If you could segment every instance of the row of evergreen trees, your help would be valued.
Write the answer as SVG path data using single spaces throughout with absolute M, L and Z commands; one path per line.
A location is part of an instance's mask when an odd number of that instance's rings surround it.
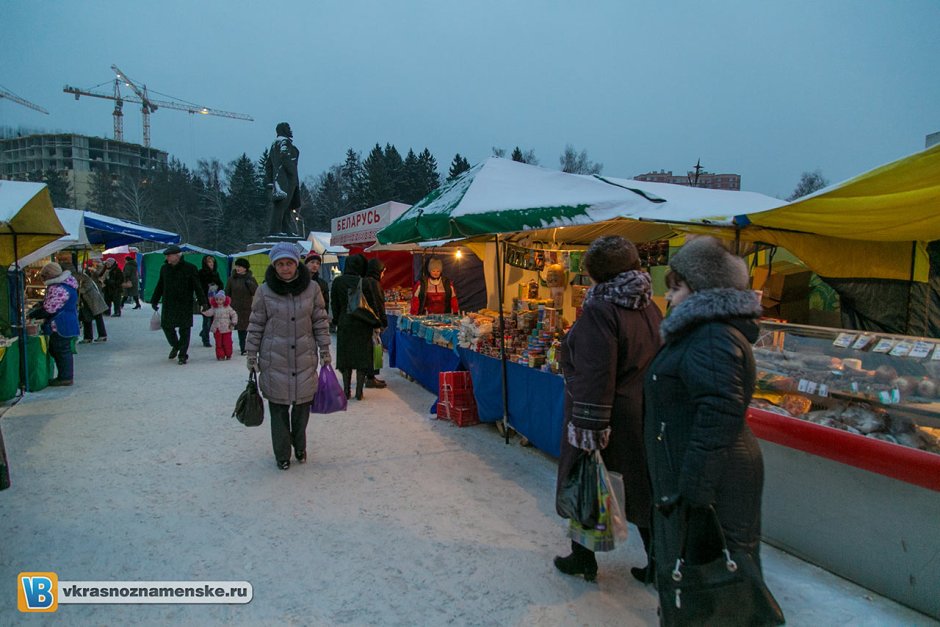
M 269 193 L 264 178 L 269 153 L 266 149 L 255 162 L 244 154 L 225 165 L 216 159 L 200 160 L 193 171 L 173 157 L 166 166 L 146 178 L 115 180 L 105 170 L 94 172 L 88 198 L 74 198 L 65 177 L 55 172 L 36 172 L 29 178 L 47 183 L 55 206 L 82 208 L 179 233 L 185 242 L 224 252 L 236 252 L 268 235 Z M 418 153 L 409 149 L 404 159 L 394 145 L 387 143 L 383 149 L 377 142 L 364 160 L 352 148 L 348 149 L 343 162 L 314 177 L 302 181 L 300 214 L 302 231 L 330 231 L 330 219 L 391 200 L 412 205 L 442 184 L 437 161 L 427 148 Z M 564 171 L 579 169 L 600 171 L 600 164 L 591 164 L 583 151 L 579 156 L 569 145 L 559 161 Z M 446 179 L 452 179 L 470 168 L 469 161 L 458 153 L 450 163 Z M 510 157 L 516 161 L 537 164 L 534 153 L 516 147 Z M 493 148 L 493 155 L 505 156 L 505 149 Z

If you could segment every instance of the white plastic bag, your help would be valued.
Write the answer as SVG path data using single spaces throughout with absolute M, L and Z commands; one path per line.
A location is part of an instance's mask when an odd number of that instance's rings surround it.
M 161 330 L 161 316 L 159 310 L 155 310 L 152 315 L 150 321 L 150 331 L 157 331 Z

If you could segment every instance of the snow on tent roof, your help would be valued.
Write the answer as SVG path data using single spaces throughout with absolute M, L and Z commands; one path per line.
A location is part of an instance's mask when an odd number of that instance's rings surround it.
M 88 240 L 81 222 L 82 211 L 64 208 L 56 208 L 55 212 L 60 222 L 66 231 L 65 235 L 54 241 L 19 259 L 19 266 L 27 266 L 62 249 L 72 247 L 83 247 L 88 245 Z

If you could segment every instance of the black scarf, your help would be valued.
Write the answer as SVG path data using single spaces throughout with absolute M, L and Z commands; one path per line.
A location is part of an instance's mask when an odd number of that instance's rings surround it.
M 607 281 L 598 284 L 589 289 L 585 297 L 585 302 L 592 300 L 598 300 L 607 301 L 624 308 L 637 310 L 645 307 L 651 302 L 651 279 L 648 273 L 637 270 L 632 270 L 619 274 Z
M 293 279 L 289 281 L 282 280 L 278 275 L 273 265 L 269 265 L 265 273 L 265 282 L 270 288 L 274 292 L 279 295 L 298 295 L 308 288 L 310 281 L 310 275 L 308 270 L 304 264 L 298 263 L 297 269 L 297 273 Z

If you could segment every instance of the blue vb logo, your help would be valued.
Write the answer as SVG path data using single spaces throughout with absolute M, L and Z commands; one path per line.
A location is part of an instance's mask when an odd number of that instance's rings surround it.
M 17 591 L 17 604 L 20 612 L 56 612 L 58 604 L 57 598 L 58 586 L 58 578 L 55 572 L 24 572 L 18 574 Z

